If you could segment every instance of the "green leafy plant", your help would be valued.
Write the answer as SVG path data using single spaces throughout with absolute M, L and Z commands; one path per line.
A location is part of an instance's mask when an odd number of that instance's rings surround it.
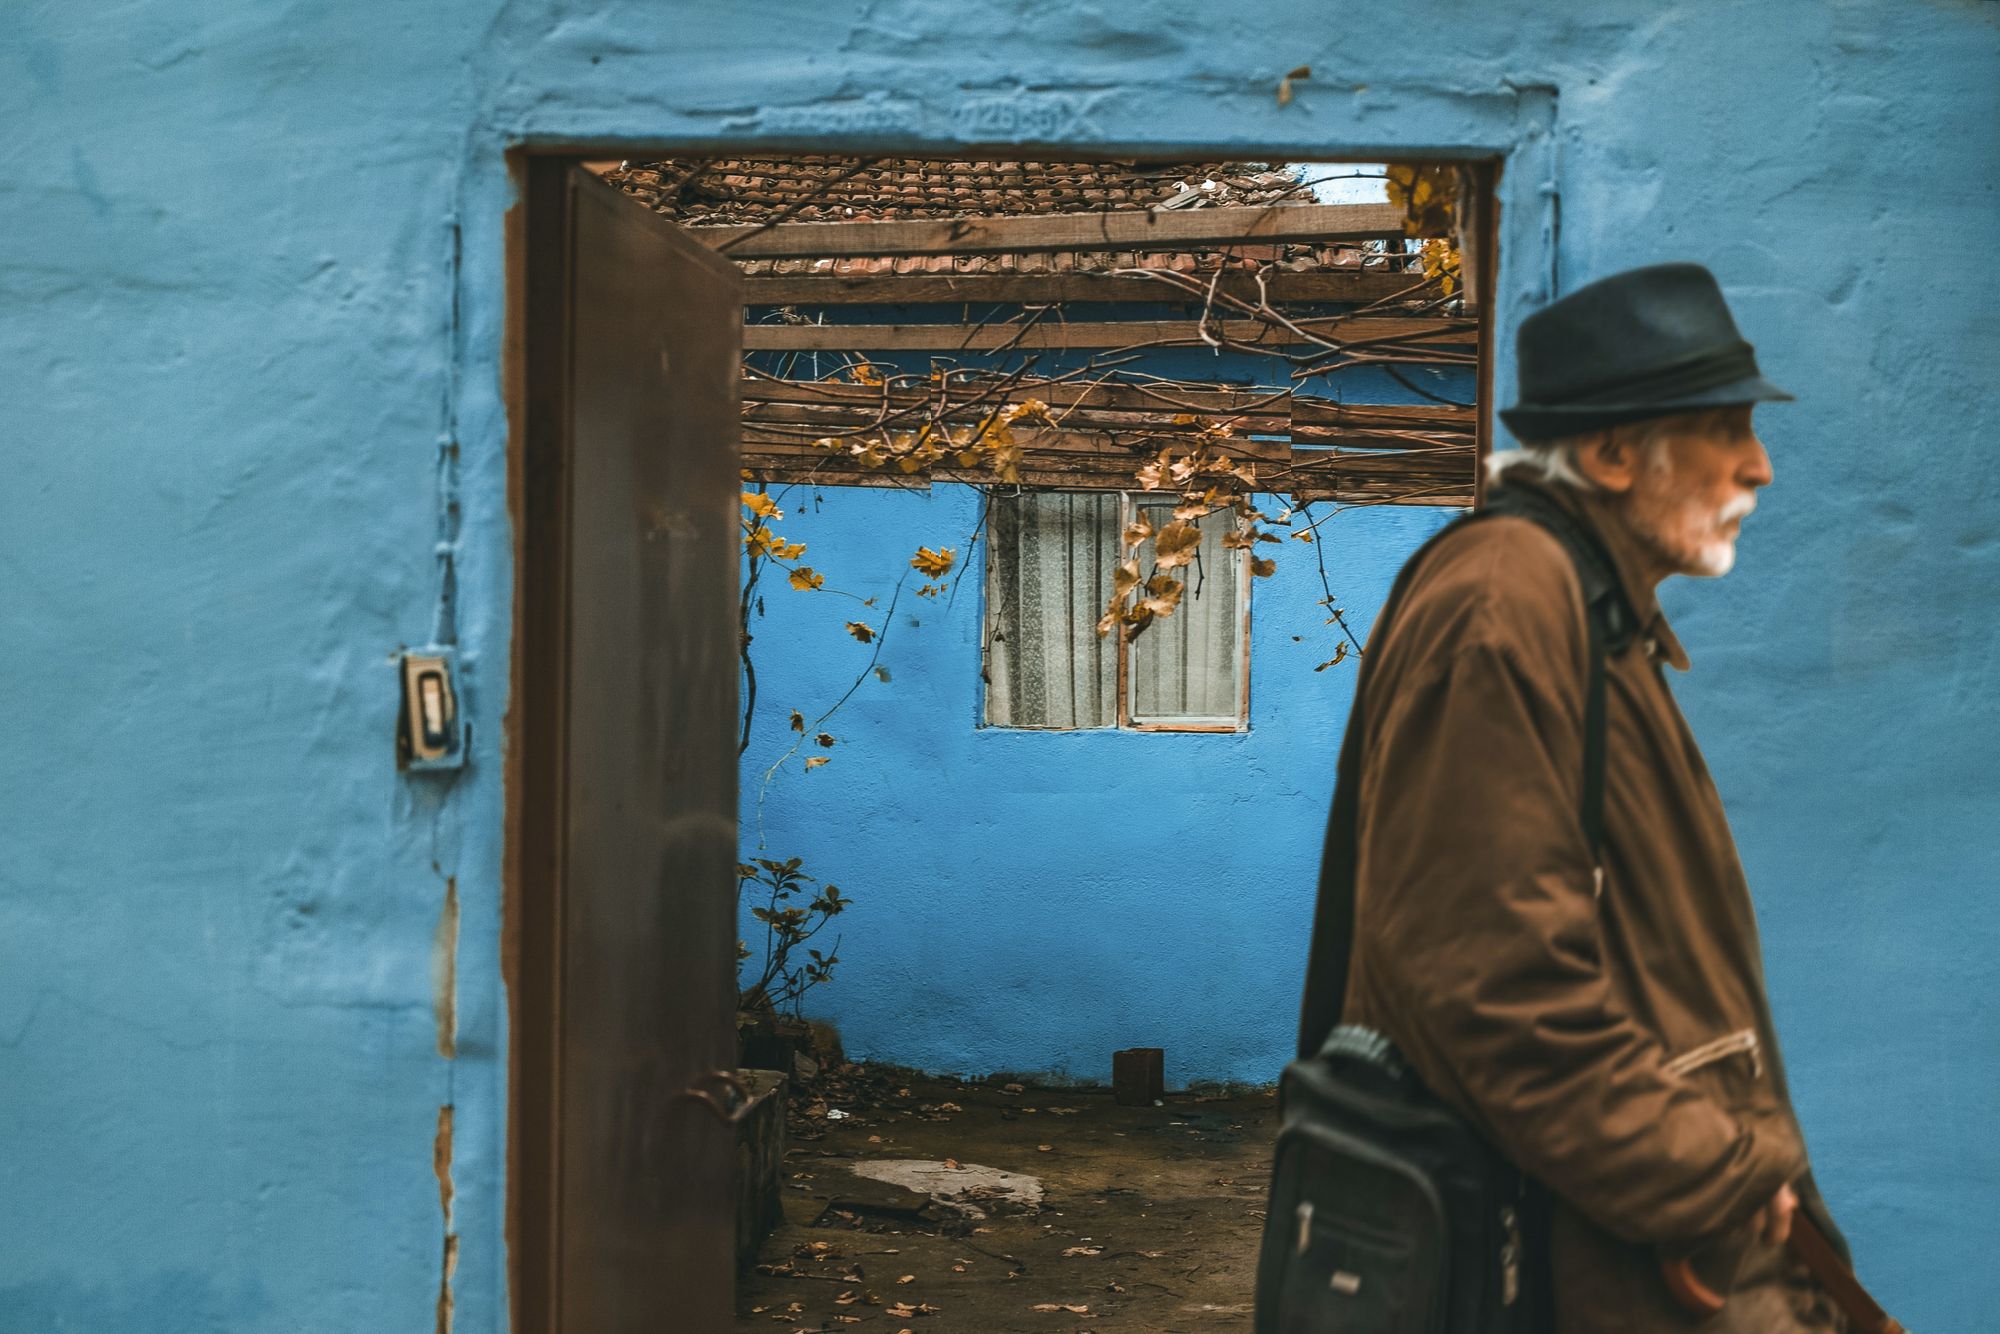
M 802 871 L 802 859 L 795 857 L 783 861 L 761 858 L 738 865 L 739 895 L 761 900 L 750 908 L 751 916 L 766 926 L 761 968 L 754 982 L 739 988 L 739 1009 L 746 1012 L 778 1012 L 788 1008 L 797 1017 L 805 994 L 813 986 L 832 981 L 832 970 L 838 963 L 839 936 L 826 951 L 808 945 L 851 903 L 834 885 L 824 884 Z M 739 985 L 748 974 L 743 967 L 758 955 L 741 939 L 738 943 Z

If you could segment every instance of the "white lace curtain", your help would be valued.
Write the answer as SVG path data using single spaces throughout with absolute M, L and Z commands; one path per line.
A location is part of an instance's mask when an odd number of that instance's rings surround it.
M 1136 513 L 1144 513 L 1156 530 L 1170 520 L 1172 503 L 1129 499 L 1113 493 L 996 496 L 990 518 L 987 597 L 986 718 L 990 725 L 1035 728 L 1112 727 L 1119 723 L 1117 636 L 1098 637 L 1094 628 L 1109 601 L 1121 530 Z M 1244 598 L 1242 556 L 1220 545 L 1234 518 L 1226 512 L 1205 519 L 1197 563 L 1181 572 L 1188 587 L 1175 614 L 1157 621 L 1128 649 L 1126 719 L 1134 725 L 1230 728 L 1242 723 Z M 1151 568 L 1151 551 L 1141 549 L 1141 566 Z
M 989 527 L 987 721 L 997 726 L 1070 728 L 1107 727 L 1117 721 L 1117 645 L 1114 636 L 1098 637 L 1094 627 L 1109 601 L 1117 555 L 1120 496 L 1115 493 L 1077 494 L 1027 494 L 994 498 Z
M 1241 714 L 1243 651 L 1242 555 L 1222 546 L 1222 537 L 1234 527 L 1234 514 L 1224 510 L 1201 520 L 1202 539 L 1195 563 L 1177 572 L 1187 587 L 1174 614 L 1151 624 L 1128 648 L 1129 716 L 1135 724 L 1232 726 Z M 1172 520 L 1172 503 L 1141 503 L 1138 507 L 1156 532 Z M 1140 550 L 1141 569 L 1152 568 L 1151 543 Z

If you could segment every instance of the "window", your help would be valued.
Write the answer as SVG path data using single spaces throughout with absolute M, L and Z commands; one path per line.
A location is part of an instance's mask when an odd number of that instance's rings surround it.
M 1226 510 L 1201 520 L 1203 539 L 1195 562 L 1180 573 L 1188 587 L 1175 614 L 1155 621 L 1131 644 L 1095 632 L 1109 600 L 1124 527 L 1142 514 L 1157 530 L 1170 520 L 1174 499 L 1101 493 L 1023 493 L 994 499 L 989 528 L 985 670 L 987 723 L 994 726 L 1061 729 L 1124 727 L 1143 730 L 1234 731 L 1247 725 L 1248 568 L 1242 554 L 1221 545 L 1237 519 Z M 1137 555 L 1142 569 L 1152 568 L 1149 543 Z

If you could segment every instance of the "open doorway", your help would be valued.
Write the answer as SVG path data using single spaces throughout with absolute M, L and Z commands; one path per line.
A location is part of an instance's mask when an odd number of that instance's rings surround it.
M 1247 1304 L 1270 1125 L 1267 1084 L 1296 1007 L 1296 964 L 1271 934 L 1310 911 L 1281 881 L 1311 876 L 1270 832 L 1272 794 L 1305 810 L 1304 843 L 1316 846 L 1325 793 L 1276 769 L 1333 756 L 1323 725 L 1272 749 L 1312 685 L 1339 678 L 1373 614 L 1366 589 L 1477 489 L 1488 352 L 1492 166 L 1234 164 L 704 158 L 591 163 L 530 158 L 519 242 L 522 572 L 517 683 L 513 1223 L 517 1321 L 616 1329 L 673 1308 L 695 1329 L 727 1325 L 738 1136 L 762 1114 L 735 1075 L 746 1048 L 790 1079 L 791 1158 L 775 1162 L 781 1221 L 747 1270 L 736 1318 L 806 1327 L 1195 1327 Z M 1161 1049 L 1160 1081 L 1120 1103 L 1107 1086 L 1116 1048 Z M 833 1019 L 815 1045 L 782 1022 L 788 1012 Z M 1020 1211 L 987 1193 L 1017 1186 L 1041 1198 Z M 730 976 L 737 936 L 751 942 L 747 972 Z

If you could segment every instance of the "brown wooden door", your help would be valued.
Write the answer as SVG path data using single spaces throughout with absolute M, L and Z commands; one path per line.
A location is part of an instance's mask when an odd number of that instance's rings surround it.
M 567 614 L 557 976 L 555 982 L 554 1312 L 564 1334 L 725 1330 L 731 1321 L 733 1268 L 733 1131 L 716 1112 L 729 1099 L 713 1076 L 734 1070 L 738 504 L 738 392 L 742 289 L 734 266 L 581 169 L 566 169 L 568 318 L 566 515 Z

